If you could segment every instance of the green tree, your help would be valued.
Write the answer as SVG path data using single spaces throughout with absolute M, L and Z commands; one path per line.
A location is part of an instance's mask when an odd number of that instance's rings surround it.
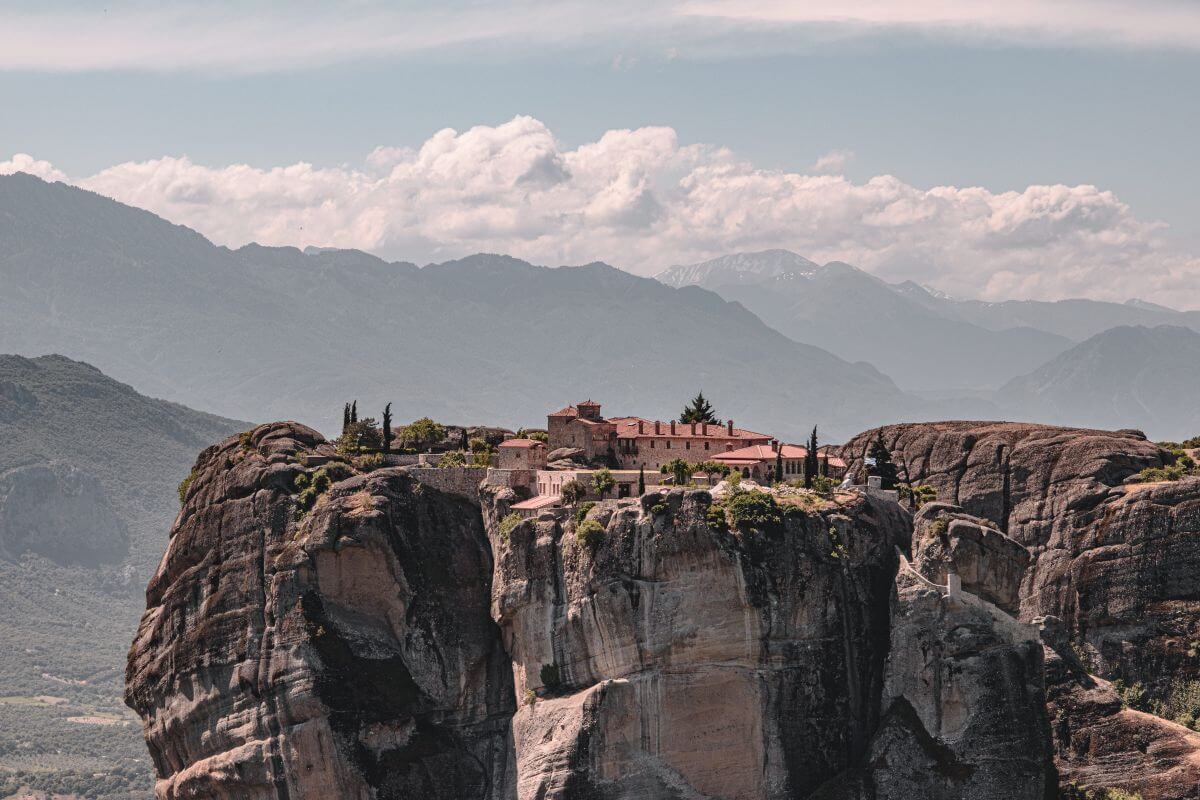
M 573 479 L 564 483 L 560 490 L 560 496 L 563 502 L 569 505 L 575 505 L 586 497 L 586 488 L 578 479 Z
M 868 449 L 868 456 L 876 461 L 874 466 L 868 467 L 868 475 L 878 475 L 881 479 L 881 489 L 895 489 L 898 478 L 898 470 L 892 459 L 892 455 L 883 438 L 881 429 Z
M 350 416 L 350 403 L 344 403 L 343 419 L 343 423 L 341 431 L 344 434 L 349 426 L 351 421 Z
M 428 417 L 423 417 L 406 426 L 402 435 L 402 440 L 405 446 L 416 449 L 420 451 L 431 447 L 435 444 L 440 443 L 446 436 L 446 428 Z
M 382 452 L 386 454 L 390 453 L 393 439 L 393 435 L 391 427 L 392 418 L 391 411 L 391 403 L 389 402 L 385 407 L 382 416 Z
M 819 473 L 819 447 L 817 435 L 817 427 L 814 426 L 807 446 L 804 465 L 804 487 L 810 490 L 813 486 L 813 480 Z
M 775 473 L 774 480 L 779 483 L 784 482 L 784 466 L 782 454 L 782 448 L 781 446 L 776 450 L 775 469 Z
M 680 416 L 680 421 L 684 423 L 700 423 L 721 424 L 721 420 L 716 417 L 714 409 L 701 391 L 684 409 Z
M 714 483 L 715 476 L 720 475 L 724 477 L 730 475 L 730 467 L 720 462 L 711 460 L 707 460 L 694 465 L 695 471 L 705 474 L 710 484 Z
M 353 421 L 338 440 L 337 445 L 338 452 L 344 455 L 356 455 L 366 452 L 378 451 L 382 443 L 379 430 L 374 419 L 369 417 L 359 421 Z
M 694 473 L 692 465 L 686 461 L 680 458 L 675 458 L 660 467 L 660 473 L 672 475 L 674 480 L 675 485 L 680 486 L 687 484 Z
M 611 472 L 608 468 L 600 468 L 593 473 L 592 482 L 597 495 L 602 499 L 614 488 L 616 482 Z
M 638 481 L 637 486 L 638 496 L 644 495 L 646 490 L 644 467 L 644 465 L 640 465 L 639 468 Z
M 350 423 L 354 423 L 358 421 L 357 408 L 357 404 L 356 400 L 351 403 L 350 419 Z

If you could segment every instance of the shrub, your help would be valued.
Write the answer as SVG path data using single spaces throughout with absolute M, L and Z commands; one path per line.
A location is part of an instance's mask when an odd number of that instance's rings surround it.
M 845 558 L 847 554 L 847 549 L 845 544 L 837 527 L 831 525 L 828 530 L 828 536 L 831 548 L 830 555 L 833 558 Z
M 382 453 L 372 453 L 370 454 L 355 457 L 352 462 L 357 469 L 368 472 L 383 466 L 384 460 Z
M 935 536 L 941 538 L 947 535 L 949 527 L 949 520 L 940 517 L 931 524 L 930 533 Z
M 713 502 L 706 511 L 706 523 L 713 529 L 721 531 L 728 531 L 729 526 L 725 507 L 723 503 Z
M 582 500 L 586 495 L 586 488 L 578 479 L 573 479 L 563 484 L 560 490 L 560 496 L 563 502 L 569 505 L 574 505 Z
M 834 491 L 838 484 L 836 480 L 827 476 L 819 475 L 813 477 L 812 482 L 812 488 L 819 496 L 828 498 L 832 496 Z
M 198 473 L 194 470 L 181 481 L 177 489 L 181 507 L 184 504 L 189 487 Z
M 669 507 L 663 503 L 656 503 L 650 508 L 651 515 L 658 516 L 665 514 L 669 511 Z
M 923 484 L 912 486 L 904 484 L 898 484 L 898 496 L 901 501 L 908 501 L 915 508 L 919 508 L 926 503 L 936 501 L 937 497 L 936 491 L 933 487 Z
M 741 474 L 737 471 L 733 471 L 725 478 L 731 489 L 737 489 L 740 485 L 742 478 Z
M 605 528 L 597 520 L 585 520 L 576 527 L 575 537 L 578 543 L 585 546 L 594 551 L 603 541 L 605 534 Z
M 744 492 L 731 497 L 726 504 L 731 524 L 741 530 L 765 530 L 777 527 L 782 524 L 782 516 L 778 505 L 773 496 L 762 492 Z
M 555 691 L 561 687 L 561 678 L 560 669 L 557 664 L 545 664 L 541 667 L 540 674 L 540 678 L 543 685 L 548 691 Z
M 581 523 L 584 519 L 589 511 L 597 505 L 594 501 L 588 501 L 581 504 L 574 513 L 573 518 L 576 523 Z
M 502 518 L 498 526 L 497 531 L 499 536 L 502 541 L 508 541 L 511 534 L 523 521 L 522 517 L 516 512 L 512 512 Z
M 438 463 L 438 467 L 443 468 L 459 467 L 467 465 L 465 455 L 462 451 L 452 451 L 443 454 Z

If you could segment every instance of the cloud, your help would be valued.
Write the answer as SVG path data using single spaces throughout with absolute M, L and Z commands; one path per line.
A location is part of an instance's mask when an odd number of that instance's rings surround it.
M 457 257 L 477 251 L 502 252 L 551 265 L 603 260 L 641 274 L 730 252 L 782 247 L 820 261 L 845 260 L 891 280 L 912 279 L 963 297 L 1052 299 L 1076 296 L 1121 300 L 1136 296 L 1176 306 L 1200 307 L 1200 259 L 1167 246 L 1162 224 L 1142 219 L 1113 193 L 1091 185 L 1031 185 L 1020 191 L 995 192 L 979 187 L 917 187 L 885 174 L 857 183 L 840 174 L 808 174 L 759 168 L 720 146 L 681 143 L 673 128 L 610 129 L 596 140 L 568 149 L 539 119 L 518 117 L 499 125 L 437 131 L 418 147 L 377 147 L 356 166 L 322 167 L 306 163 L 269 168 L 240 164 L 207 167 L 180 156 L 119 164 L 71 182 L 197 229 L 220 244 L 314 245 L 359 248 L 420 263 Z M 24 169 L 51 179 L 66 177 L 47 162 L 22 154 L 0 164 L 0 172 Z
M 1017 43 L 1099 47 L 1200 49 L 1200 5 L 1190 0 L 1015 0 L 999 4 L 990 0 L 848 0 L 838 3 L 803 0 L 613 0 L 602 4 L 583 0 L 511 0 L 501 4 L 458 0 L 428 3 L 359 0 L 351 5 L 273 0 L 251 3 L 187 0 L 168 4 L 118 0 L 102 4 L 64 4 L 19 0 L 7 4 L 0 32 L 0 69 L 54 71 L 101 70 L 279 72 L 370 58 L 453 53 L 483 49 L 519 56 L 562 51 L 611 62 L 614 45 L 621 49 L 620 65 L 658 59 L 762 56 L 765 52 L 789 53 L 808 42 L 892 32 Z
M 17 153 L 10 159 L 6 161 L 0 161 L 0 175 L 6 175 L 21 172 L 27 173 L 49 181 L 66 181 L 66 175 L 55 168 L 49 162 L 35 159 L 30 155 L 22 153 Z
M 854 158 L 854 152 L 847 150 L 835 150 L 827 153 L 818 158 L 811 168 L 812 172 L 818 174 L 842 174 L 846 167 Z

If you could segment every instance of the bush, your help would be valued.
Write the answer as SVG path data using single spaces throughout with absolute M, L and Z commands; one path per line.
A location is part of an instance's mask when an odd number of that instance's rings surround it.
M 778 505 L 773 495 L 757 492 L 744 492 L 731 497 L 726 503 L 729 519 L 733 526 L 741 530 L 766 530 L 780 526 L 782 522 L 782 516 Z
M 586 488 L 578 479 L 573 479 L 563 484 L 560 490 L 560 496 L 563 502 L 569 505 L 574 505 L 584 499 L 586 495 Z
M 465 455 L 462 451 L 452 451 L 443 454 L 438 463 L 438 467 L 443 468 L 459 467 L 467 465 Z
M 595 501 L 588 501 L 581 504 L 575 511 L 573 516 L 574 520 L 577 524 L 582 522 L 590 510 L 596 506 Z
M 540 674 L 541 683 L 549 691 L 555 691 L 561 687 L 561 673 L 558 664 L 545 664 L 541 667 Z
M 502 541 L 508 541 L 511 534 L 523 521 L 522 517 L 516 512 L 512 512 L 502 518 L 497 528 L 498 534 Z
M 937 497 L 936 491 L 933 487 L 926 485 L 919 485 L 911 486 L 904 484 L 898 484 L 897 488 L 900 501 L 909 501 L 914 508 L 919 508 L 926 503 L 936 501 Z
M 729 526 L 725 507 L 723 503 L 713 502 L 706 511 L 706 521 L 710 528 L 721 531 L 728 531 Z
M 593 474 L 592 479 L 593 486 L 598 496 L 602 498 L 615 487 L 616 482 L 612 475 L 610 470 L 606 468 L 597 469 Z
M 603 542 L 605 535 L 605 528 L 597 520 L 585 520 L 576 527 L 575 537 L 578 543 L 586 546 L 593 551 Z
M 665 514 L 669 511 L 669 507 L 663 503 L 656 503 L 650 508 L 651 515 L 658 516 Z
M 197 473 L 194 469 L 188 476 L 181 481 L 177 488 L 179 500 L 181 506 L 184 504 L 189 487 L 197 475 Z
M 839 482 L 836 480 L 827 476 L 819 475 L 813 477 L 812 484 L 812 490 L 822 497 L 831 497 Z

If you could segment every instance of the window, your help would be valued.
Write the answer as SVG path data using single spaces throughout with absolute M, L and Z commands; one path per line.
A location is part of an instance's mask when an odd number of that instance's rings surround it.
M 685 449 L 686 449 L 690 450 L 690 446 L 691 444 L 690 440 L 685 442 Z
M 656 445 L 654 440 L 651 440 L 650 442 L 650 446 L 652 449 L 655 448 Z
M 666 449 L 671 449 L 671 441 L 667 440 L 665 444 Z
M 704 444 L 704 448 L 705 450 L 709 450 L 709 442 L 705 441 Z

